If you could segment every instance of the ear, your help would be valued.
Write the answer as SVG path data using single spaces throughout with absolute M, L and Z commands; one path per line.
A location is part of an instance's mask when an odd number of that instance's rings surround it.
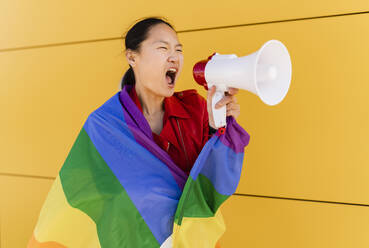
M 133 67 L 135 67 L 137 58 L 137 53 L 129 49 L 127 49 L 125 53 L 128 63 Z

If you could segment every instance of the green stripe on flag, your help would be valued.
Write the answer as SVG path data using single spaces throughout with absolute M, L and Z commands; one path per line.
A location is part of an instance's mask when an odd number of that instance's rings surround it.
M 96 149 L 89 137 L 86 131 L 82 129 L 65 162 L 60 172 L 60 177 L 64 192 L 68 201 L 71 206 L 79 209 L 92 218 L 96 224 L 101 247 L 111 248 L 120 247 L 158 247 L 160 246 L 125 190 Z
M 217 192 L 212 183 L 205 175 L 199 174 L 195 182 L 190 175 L 186 184 L 176 212 L 175 221 L 176 224 L 181 225 L 182 219 L 184 217 L 213 217 L 220 206 L 230 195 L 223 195 Z

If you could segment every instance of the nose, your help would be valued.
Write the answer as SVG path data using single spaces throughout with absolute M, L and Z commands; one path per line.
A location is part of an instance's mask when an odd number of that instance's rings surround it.
M 168 61 L 171 62 L 178 62 L 179 61 L 179 57 L 178 52 L 177 54 L 174 50 L 174 52 L 172 52 L 168 58 Z

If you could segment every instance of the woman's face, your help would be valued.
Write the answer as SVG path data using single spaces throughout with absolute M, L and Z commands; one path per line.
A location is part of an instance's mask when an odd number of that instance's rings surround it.
M 146 40 L 141 43 L 139 51 L 131 54 L 134 58 L 134 62 L 127 57 L 134 71 L 137 87 L 143 87 L 158 96 L 169 97 L 174 93 L 174 87 L 178 77 L 182 69 L 183 63 L 182 45 L 179 43 L 177 35 L 175 31 L 167 25 L 160 23 L 151 27 Z M 168 74 L 171 69 L 174 72 Z

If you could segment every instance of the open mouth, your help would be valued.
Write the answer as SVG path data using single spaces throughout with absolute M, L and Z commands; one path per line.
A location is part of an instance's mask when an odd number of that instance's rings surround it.
M 169 85 L 173 86 L 175 81 L 177 70 L 173 68 L 169 69 L 166 73 L 166 78 Z

